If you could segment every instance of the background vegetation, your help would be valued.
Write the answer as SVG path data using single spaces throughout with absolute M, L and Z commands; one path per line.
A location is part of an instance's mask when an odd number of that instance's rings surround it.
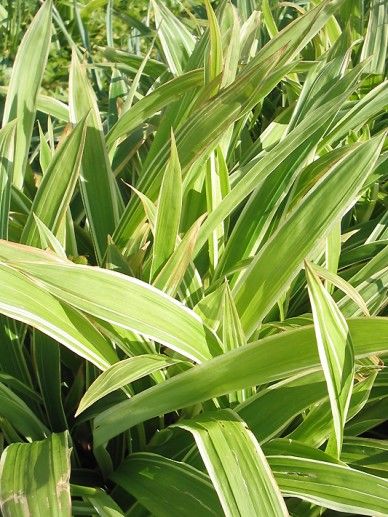
M 387 113 L 388 97 L 386 66 L 388 12 L 385 0 L 323 0 L 284 2 L 266 0 L 135 2 L 93 0 L 89 1 L 2 1 L 1 5 L 0 256 L 0 501 L 3 516 L 179 516 L 208 515 L 247 516 L 388 515 L 387 369 L 388 345 Z

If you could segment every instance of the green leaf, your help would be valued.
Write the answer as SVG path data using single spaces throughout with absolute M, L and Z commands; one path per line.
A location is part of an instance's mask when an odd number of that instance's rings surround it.
M 377 114 L 384 111 L 388 103 L 388 81 L 386 80 L 371 90 L 363 97 L 350 109 L 346 111 L 344 115 L 340 118 L 321 142 L 320 147 L 338 140 L 347 135 L 349 131 L 358 129 L 369 120 L 373 119 Z
M 226 516 L 239 516 L 258 515 L 275 516 L 288 515 L 287 509 L 259 444 L 244 422 L 234 413 L 230 410 L 225 410 L 215 413 L 207 413 L 193 419 L 181 422 L 175 425 L 192 432 L 203 461 L 219 497 Z
M 315 7 L 296 19 L 290 23 L 280 32 L 266 44 L 249 64 L 249 67 L 254 66 L 270 58 L 271 54 L 283 48 L 287 48 L 283 60 L 289 60 L 294 59 L 307 44 L 325 25 L 335 11 L 339 9 L 342 4 L 344 4 L 344 0 L 324 0 Z
M 264 22 L 267 30 L 271 38 L 273 38 L 278 34 L 278 30 L 274 19 L 271 10 L 269 3 L 269 0 L 263 0 L 262 3 L 262 10 Z
M 63 102 L 53 97 L 51 97 L 42 94 L 38 94 L 36 100 L 36 110 L 56 118 L 61 121 L 65 122 L 69 122 L 69 110 L 67 105 Z M 8 86 L 0 86 L 0 95 L 7 95 L 9 88 Z
M 112 475 L 111 479 L 135 497 L 149 512 L 158 517 L 169 517 L 173 515 L 185 515 L 217 516 L 222 515 L 222 510 L 215 491 L 208 477 L 198 470 L 186 464 L 175 461 L 151 453 L 136 453 L 129 456 Z
M 385 245 L 383 249 L 378 253 L 357 272 L 349 279 L 349 283 L 356 289 L 360 296 L 362 296 L 372 313 L 379 309 L 381 303 L 384 305 L 386 301 L 386 290 L 388 274 L 387 262 L 388 256 L 388 246 Z M 338 306 L 346 317 L 358 315 L 362 312 L 355 303 L 356 300 L 353 296 L 353 300 L 349 295 L 345 297 L 336 296 L 335 299 L 338 300 Z
M 32 352 L 36 375 L 50 427 L 53 432 L 60 432 L 68 429 L 66 418 L 63 407 L 61 388 L 61 361 L 59 344 L 46 335 L 35 330 L 33 334 Z
M 323 178 L 309 193 L 266 243 L 239 280 L 233 291 L 236 304 L 245 332 L 250 336 L 272 307 L 287 288 L 300 269 L 304 258 L 312 251 L 319 238 L 325 235 L 331 222 L 344 214 L 357 198 L 360 188 L 375 164 L 381 150 L 383 140 L 380 136 L 363 144 L 352 147 L 346 157 L 328 171 Z M 293 242 L 293 254 L 289 254 L 289 244 L 291 238 Z M 245 289 L 248 284 L 255 286 L 255 291 Z
M 281 51 L 259 67 L 239 75 L 234 82 L 209 101 L 199 107 L 181 126 L 175 133 L 177 148 L 183 175 L 194 162 L 207 155 L 216 145 L 225 132 L 232 124 L 250 111 L 280 80 L 292 65 L 276 68 L 277 64 L 281 57 Z M 142 172 L 142 178 L 137 187 L 154 202 L 156 198 L 161 181 L 161 172 L 166 159 L 169 153 L 169 142 L 165 142 L 161 149 L 147 161 Z M 134 202 L 128 205 L 113 236 L 116 243 L 125 249 L 131 236 L 142 220 L 142 214 L 138 203 Z
M 84 146 L 86 128 L 84 119 L 72 132 L 60 146 L 57 150 L 52 160 L 48 169 L 44 175 L 34 200 L 25 226 L 22 235 L 21 242 L 33 246 L 38 246 L 40 242 L 39 230 L 36 224 L 34 216 L 36 216 L 56 235 L 64 221 L 78 178 Z
M 239 171 L 241 178 L 216 208 L 209 216 L 202 229 L 196 248 L 196 255 L 209 237 L 210 233 L 228 216 L 235 210 L 238 205 L 252 192 L 257 189 L 258 195 L 253 197 L 253 202 L 248 204 L 254 214 L 257 206 L 262 211 L 265 202 L 271 211 L 273 207 L 272 203 L 277 201 L 282 199 L 282 183 L 284 173 L 287 182 L 292 178 L 287 178 L 289 170 L 293 171 L 294 163 L 300 164 L 300 160 L 306 159 L 305 151 L 313 147 L 322 134 L 322 130 L 337 112 L 347 97 L 354 89 L 362 68 L 358 67 L 348 74 L 341 84 L 341 89 L 335 99 L 331 100 L 314 110 L 292 131 L 260 159 L 254 158 Z M 246 226 L 247 232 L 252 232 L 252 225 L 254 230 L 253 243 L 257 240 L 256 231 L 266 231 L 268 226 L 265 210 L 262 216 L 258 218 L 258 222 L 254 224 L 248 212 L 249 226 Z M 233 234 L 235 248 L 239 249 L 239 237 L 237 228 Z M 279 169 L 283 174 L 269 176 Z M 245 229 L 241 230 L 245 233 Z
M 117 68 L 125 71 L 127 75 L 135 76 L 144 59 L 142 56 L 115 49 L 110 47 L 105 47 L 102 49 L 104 55 L 109 61 L 117 64 Z M 144 71 L 145 74 L 151 77 L 154 82 L 161 74 L 167 70 L 166 65 L 160 61 L 151 59 L 147 61 Z M 142 28 L 149 32 L 149 28 L 143 24 Z
M 135 396 L 131 400 L 120 403 L 99 414 L 95 420 L 95 443 L 100 444 L 104 443 L 114 436 L 138 423 L 158 415 L 195 404 L 239 389 L 271 382 L 314 369 L 320 369 L 320 362 L 316 345 L 313 325 L 304 327 L 268 337 L 226 353 L 176 376 Z M 352 339 L 356 358 L 388 352 L 388 318 L 371 318 L 347 320 Z
M 108 341 L 104 338 L 84 315 L 67 304 L 59 301 L 45 289 L 20 272 L 2 263 L 0 267 L 0 277 L 3 288 L 0 294 L 0 312 L 5 315 L 28 324 L 50 336 L 100 368 L 104 370 L 117 360 L 116 354 Z M 1 250 L 0 255 L 0 261 L 7 260 Z
M 41 112 L 56 118 L 64 122 L 69 122 L 69 109 L 67 105 L 59 100 L 55 98 L 40 94 L 37 98 L 36 104 L 37 110 Z
M 203 70 L 193 70 L 173 79 L 163 84 L 141 99 L 122 115 L 107 135 L 106 142 L 108 148 L 111 148 L 115 142 L 127 136 L 137 127 L 146 122 L 147 119 L 179 98 L 189 89 L 202 86 L 203 82 Z
M 328 438 L 332 438 L 333 430 L 333 421 L 330 400 L 326 399 L 321 401 L 318 405 L 312 406 L 302 422 L 288 435 L 289 438 L 297 440 L 307 444 L 313 447 L 320 447 Z M 348 422 L 345 428 L 345 435 L 348 431 L 347 427 L 355 415 L 361 411 L 370 397 L 372 388 L 376 380 L 377 370 L 373 371 L 364 379 L 354 384 L 347 416 Z M 328 449 L 332 450 L 332 443 L 329 443 Z
M 360 58 L 361 60 L 365 60 L 367 57 L 372 56 L 372 59 L 366 71 L 369 73 L 384 75 L 386 71 L 386 62 L 388 42 L 388 32 L 387 28 L 388 22 L 388 11 L 382 0 L 372 0 L 371 3 L 368 25 Z
M 82 163 L 80 183 L 80 188 L 86 213 L 90 226 L 93 243 L 98 261 L 101 265 L 108 243 L 108 235 L 112 235 L 118 221 L 121 204 L 120 195 L 111 168 L 107 152 L 100 115 L 97 104 L 97 100 L 88 78 L 85 65 L 80 63 L 74 49 L 70 71 L 69 94 L 71 119 L 73 123 L 78 122 L 88 115 L 86 122 L 87 126 Z
M 39 161 L 42 171 L 43 176 L 48 168 L 50 162 L 52 158 L 52 154 L 51 148 L 46 139 L 46 137 L 43 131 L 40 123 L 38 121 L 39 131 L 40 146 L 39 151 Z
M 388 480 L 355 470 L 348 467 L 306 457 L 272 455 L 267 452 L 268 461 L 277 482 L 283 494 L 290 497 L 297 497 L 315 504 L 341 512 L 348 512 L 352 514 L 371 515 L 378 515 L 382 516 L 388 514 L 388 505 L 386 495 L 388 491 Z
M 23 187 L 23 182 L 37 106 L 37 97 L 47 61 L 51 38 L 51 20 L 52 0 L 46 0 L 28 28 L 19 47 L 12 70 L 10 82 L 4 107 L 3 120 L 3 125 L 17 118 L 16 129 L 15 158 L 13 178 L 14 184 L 19 188 Z
M 23 348 L 23 333 L 20 328 L 18 322 L 1 315 L 0 318 L 0 339 L 2 349 L 2 353 L 0 356 L 0 369 L 10 375 L 27 385 L 32 386 L 31 376 L 28 368 L 26 359 Z
M 155 231 L 151 272 L 151 278 L 154 278 L 170 257 L 175 249 L 179 229 L 182 203 L 182 174 L 174 136 L 171 132 L 171 156 L 166 168 L 162 182 L 160 192 L 156 216 Z
M 388 468 L 388 445 L 386 440 L 380 440 L 358 437 L 345 437 L 343 445 L 341 459 L 355 468 L 386 477 L 386 475 Z
M 366 316 L 370 316 L 368 308 L 364 300 L 358 291 L 348 282 L 339 276 L 330 272 L 323 268 L 315 264 L 310 263 L 310 266 L 318 276 L 325 280 L 329 282 L 345 293 L 349 299 L 350 299 L 359 306 L 362 311 Z
M 205 0 L 205 4 L 209 27 L 209 47 L 207 61 L 205 64 L 205 79 L 207 85 L 223 72 L 222 38 L 219 23 L 209 0 Z M 216 93 L 218 91 L 213 91 L 212 94 Z
M 218 340 L 195 313 L 162 292 L 141 281 L 110 271 L 88 266 L 77 265 L 68 261 L 54 260 L 42 251 L 38 256 L 42 257 L 40 264 L 30 253 L 31 248 L 19 246 L 15 252 L 15 247 L 1 241 L 0 258 L 13 265 L 41 283 L 57 298 L 77 308 L 105 321 L 128 329 L 160 342 L 194 361 L 201 362 L 220 352 L 220 346 Z M 12 305 L 17 304 L 17 296 Z M 21 274 L 14 271 L 18 278 Z
M 305 269 L 310 300 L 312 308 L 316 336 L 319 354 L 327 385 L 333 418 L 334 432 L 335 439 L 332 445 L 329 440 L 329 447 L 333 446 L 335 455 L 340 458 L 344 429 L 352 391 L 354 374 L 354 357 L 353 346 L 346 321 L 337 306 L 306 260 Z
M 15 122 L 11 122 L 3 127 L 0 131 L 0 155 L 1 159 L 0 164 L 0 238 L 8 238 L 8 222 L 11 199 L 11 188 L 13 173 L 14 150 L 15 144 Z
M 182 74 L 189 56 L 192 52 L 195 44 L 195 40 L 193 36 L 183 24 L 163 3 L 156 0 L 152 0 L 152 5 L 155 15 L 155 22 L 162 51 L 171 71 L 174 75 L 178 75 Z
M 232 295 L 228 283 L 226 283 L 225 288 L 223 302 L 222 327 L 222 342 L 224 347 L 224 351 L 228 351 L 246 344 L 246 340 Z
M 7 386 L 0 382 L 0 416 L 2 419 L 6 419 L 21 436 L 28 440 L 38 440 L 44 438 L 48 431 L 45 426 L 27 404 Z M 1 489 L 0 491 L 0 501 L 2 498 Z
M 58 240 L 42 221 L 34 214 L 35 223 L 39 233 L 40 244 L 42 249 L 50 249 L 56 253 L 60 258 L 67 259 L 66 253 L 61 244 Z
M 6 448 L 1 456 L 0 467 L 0 480 L 1 510 L 4 517 L 38 517 L 45 515 L 52 517 L 70 517 L 71 511 L 70 486 L 69 482 L 70 474 L 70 451 L 67 433 L 52 434 L 52 435 L 44 440 L 28 444 L 24 443 L 13 444 Z
M 90 503 L 98 515 L 102 517 L 123 517 L 124 513 L 117 504 L 103 489 L 86 486 L 71 485 L 71 492 L 72 496 L 76 496 L 83 497 L 84 500 Z M 73 504 L 73 513 L 75 513 L 75 509 Z
M 173 253 L 158 274 L 153 283 L 154 286 L 168 294 L 174 296 L 180 285 L 184 279 L 186 273 L 190 273 L 190 264 L 193 258 L 193 253 L 195 245 L 200 229 L 202 223 L 206 216 L 204 213 L 192 226 L 185 234 Z M 193 270 L 194 266 L 192 264 L 191 269 L 194 275 L 197 273 Z
M 178 361 L 159 355 L 141 355 L 121 361 L 104 371 L 91 385 L 81 399 L 76 415 L 77 416 L 86 409 L 99 400 L 110 393 L 129 384 L 134 381 L 176 363 Z
M 234 409 L 242 418 L 246 422 L 261 444 L 276 436 L 301 413 L 310 406 L 327 397 L 327 389 L 322 372 L 314 372 L 310 373 L 303 373 L 286 379 L 270 386 L 260 391 Z

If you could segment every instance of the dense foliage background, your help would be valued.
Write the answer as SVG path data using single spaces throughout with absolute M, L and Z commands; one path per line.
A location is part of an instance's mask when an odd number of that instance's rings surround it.
M 0 503 L 3 516 L 82 515 L 121 516 L 279 516 L 388 515 L 388 378 L 385 364 L 388 354 L 387 80 L 388 12 L 385 0 L 319 0 L 287 2 L 268 0 L 205 1 L 3 0 L 0 5 L 1 54 L 0 77 L 0 448 Z

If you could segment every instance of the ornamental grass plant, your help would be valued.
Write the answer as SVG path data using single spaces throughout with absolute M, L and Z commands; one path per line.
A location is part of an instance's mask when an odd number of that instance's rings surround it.
M 137 2 L 45 0 L 41 2 L 19 0 L 0 3 L 2 61 L 0 67 L 0 379 L 0 513 L 5 517 L 125 516 L 130 517 L 305 517 L 347 515 L 388 516 L 388 235 L 387 79 L 388 7 L 386 0 L 318 0 L 287 2 L 269 0 Z

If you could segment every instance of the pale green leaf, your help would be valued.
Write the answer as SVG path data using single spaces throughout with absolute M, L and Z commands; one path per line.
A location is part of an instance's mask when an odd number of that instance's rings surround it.
M 0 131 L 0 202 L 0 238 L 7 238 L 8 234 L 8 222 L 11 199 L 11 188 L 13 173 L 14 150 L 15 146 L 15 136 L 16 122 L 11 122 L 3 127 Z
M 321 369 L 313 326 L 308 326 L 274 335 L 236 349 L 204 363 L 174 377 L 135 396 L 131 400 L 123 402 L 99 414 L 95 420 L 95 439 L 98 444 L 104 443 L 114 436 L 138 423 L 158 415 L 195 404 L 239 389 L 271 382 L 314 369 Z M 388 351 L 388 318 L 371 318 L 369 319 L 352 319 L 347 321 L 352 338 L 356 358 L 364 357 Z
M 193 419 L 180 422 L 178 426 L 192 433 L 206 468 L 220 499 L 225 515 L 229 517 L 236 516 L 262 515 L 278 517 L 288 515 L 287 509 L 265 457 L 256 439 L 243 421 L 234 413 L 230 410 L 225 410 L 215 413 L 207 413 Z
M 39 231 L 36 224 L 34 216 L 36 216 L 56 235 L 64 221 L 78 178 L 84 146 L 86 128 L 84 119 L 72 132 L 60 146 L 57 150 L 52 160 L 48 169 L 44 175 L 31 207 L 30 213 L 23 231 L 21 242 L 32 246 L 36 246 L 40 244 Z
M 203 323 L 195 313 L 161 291 L 137 279 L 127 277 L 118 273 L 94 267 L 78 265 L 68 261 L 53 260 L 48 254 L 40 253 L 41 261 L 30 255 L 31 248 L 19 246 L 15 252 L 15 248 L 2 240 L 0 248 L 0 258 L 42 283 L 50 293 L 60 300 L 107 322 L 132 330 L 161 343 L 189 358 L 199 362 L 209 359 L 220 352 L 220 346 L 217 338 Z M 22 274 L 12 270 L 19 278 Z M 13 304 L 17 304 L 17 296 Z M 3 266 L 9 271 L 9 266 Z
M 176 363 L 174 359 L 167 358 L 160 355 L 141 355 L 121 361 L 104 371 L 94 382 L 88 389 L 80 401 L 76 416 L 106 395 L 129 384 L 134 381 L 147 375 Z
M 354 374 L 354 355 L 352 342 L 345 319 L 331 297 L 307 262 L 305 262 L 305 269 L 310 300 L 312 308 L 316 336 L 319 354 L 327 385 L 333 418 L 335 441 L 334 451 L 337 457 L 340 457 L 344 429 L 352 391 Z
M 19 188 L 23 187 L 23 182 L 37 106 L 37 99 L 38 93 L 47 61 L 51 38 L 51 20 L 52 0 L 46 0 L 38 12 L 27 30 L 19 47 L 12 69 L 12 73 L 5 103 L 3 117 L 3 125 L 17 118 L 16 129 L 15 158 L 13 180 L 14 184 Z
M 165 171 L 161 186 L 156 215 L 154 242 L 151 270 L 151 278 L 155 277 L 175 250 L 179 229 L 182 204 L 182 174 L 174 136 L 171 132 L 171 156 Z
M 68 433 L 52 434 L 52 435 L 44 440 L 31 443 L 20 443 L 12 444 L 6 448 L 1 457 L 0 466 L 0 480 L 1 510 L 4 517 L 38 517 L 45 515 L 52 517 L 71 517 L 71 510 L 70 487 L 69 481 L 70 475 L 70 455 Z

